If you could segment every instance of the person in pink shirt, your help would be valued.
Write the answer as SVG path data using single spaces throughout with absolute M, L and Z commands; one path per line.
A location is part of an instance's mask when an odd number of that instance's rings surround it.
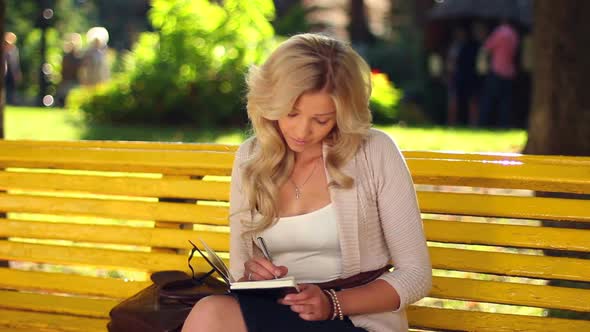
M 519 41 L 518 34 L 508 21 L 504 20 L 492 33 L 484 43 L 483 48 L 490 56 L 490 69 L 484 84 L 484 88 L 480 110 L 480 125 L 487 126 L 495 123 L 494 118 L 497 118 L 498 125 L 502 127 L 509 127 L 511 123 L 511 115 L 510 111 L 512 100 L 512 92 L 513 82 L 516 75 L 516 57 Z M 494 110 L 497 110 L 497 116 L 494 116 Z

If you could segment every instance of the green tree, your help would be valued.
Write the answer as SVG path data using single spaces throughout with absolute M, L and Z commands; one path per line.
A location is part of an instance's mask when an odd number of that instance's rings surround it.
M 6 31 L 13 31 L 19 38 L 17 44 L 20 49 L 21 65 L 24 77 L 22 89 L 27 96 L 37 96 L 39 85 L 39 73 L 41 69 L 41 56 L 40 52 L 41 30 L 37 23 L 42 11 L 40 1 L 7 0 L 7 10 L 10 14 L 6 16 L 5 25 Z M 96 9 L 92 0 L 83 2 L 75 0 L 53 0 L 53 7 L 54 15 L 47 33 L 47 60 L 51 68 L 50 79 L 56 84 L 59 80 L 62 49 L 62 37 L 67 33 L 73 32 L 84 33 L 92 26 L 96 24 Z
M 255 0 L 251 1 L 225 0 L 222 5 L 203 0 L 154 0 L 149 15 L 150 21 L 155 31 L 142 33 L 132 52 L 125 60 L 125 70 L 109 83 L 92 89 L 81 89 L 75 92 L 68 101 L 69 105 L 82 110 L 89 120 L 104 122 L 144 122 L 189 123 L 203 127 L 211 125 L 243 125 L 246 116 L 243 110 L 244 74 L 250 64 L 260 62 L 273 44 L 273 29 L 269 22 L 274 14 L 274 7 L 271 0 Z

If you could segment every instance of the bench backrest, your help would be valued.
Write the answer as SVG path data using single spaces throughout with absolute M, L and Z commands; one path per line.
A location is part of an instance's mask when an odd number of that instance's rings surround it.
M 0 141 L 0 211 L 6 215 L 0 218 L 0 260 L 10 260 L 10 268 L 0 268 L 0 298 L 8 299 L 13 307 L 48 312 L 64 312 L 102 318 L 114 304 L 149 284 L 147 280 L 150 272 L 167 269 L 186 269 L 188 241 L 201 237 L 217 251 L 227 254 L 229 241 L 227 222 L 230 172 L 236 147 L 211 144 L 182 144 L 130 142 L 56 142 Z M 412 326 L 452 330 L 489 331 L 590 331 L 589 321 L 540 317 L 559 308 L 560 313 L 590 312 L 590 290 L 572 288 L 570 284 L 590 282 L 590 263 L 578 255 L 590 253 L 590 210 L 590 158 L 405 151 L 405 155 L 417 188 L 435 275 L 431 297 L 408 309 Z M 64 296 L 61 308 L 50 307 L 37 292 L 49 292 Z M 76 302 L 79 297 L 96 297 L 92 304 Z M 206 263 L 196 258 L 195 264 L 199 270 L 208 270 Z M 554 286 L 552 280 L 566 280 L 568 285 Z M 551 227 L 542 227 L 541 220 L 551 222 Z M 570 257 L 557 257 L 571 252 L 578 254 Z

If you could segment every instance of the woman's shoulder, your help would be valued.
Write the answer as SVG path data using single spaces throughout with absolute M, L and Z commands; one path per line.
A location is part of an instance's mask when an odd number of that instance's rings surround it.
M 256 144 L 256 140 L 255 136 L 253 136 L 248 138 L 240 144 L 236 152 L 236 157 L 242 159 L 247 159 L 248 157 L 252 152 Z
M 399 149 L 397 145 L 391 136 L 384 132 L 378 129 L 372 128 L 368 131 L 365 142 L 364 146 L 372 155 L 377 156 L 384 153 L 399 153 Z

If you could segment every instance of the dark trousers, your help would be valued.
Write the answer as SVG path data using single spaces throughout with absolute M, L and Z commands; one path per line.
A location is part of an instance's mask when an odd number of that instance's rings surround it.
M 505 128 L 510 127 L 512 124 L 511 117 L 512 119 L 511 111 L 512 97 L 513 79 L 504 78 L 492 72 L 490 72 L 485 80 L 481 101 L 479 119 L 479 125 L 485 127 L 495 125 Z
M 16 82 L 9 76 L 7 76 L 5 80 L 5 100 L 6 104 L 11 104 L 11 105 L 16 103 Z

